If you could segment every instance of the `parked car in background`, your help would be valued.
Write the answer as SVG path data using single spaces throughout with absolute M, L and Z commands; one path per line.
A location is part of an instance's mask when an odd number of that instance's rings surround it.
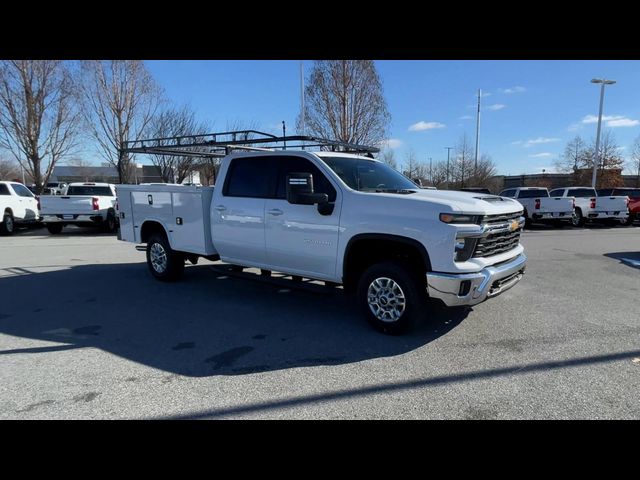
M 116 193 L 114 185 L 105 183 L 73 183 L 69 184 L 65 195 L 45 196 L 40 197 L 42 219 L 51 234 L 59 234 L 65 225 L 90 226 L 96 226 L 107 232 L 114 232 L 117 226 L 116 203 Z
M 614 188 L 598 189 L 598 195 L 602 197 L 609 196 L 622 196 L 626 195 L 629 199 L 628 207 L 629 209 L 629 216 L 625 224 L 630 225 L 635 221 L 640 219 L 640 188 L 620 187 Z
M 565 187 L 552 190 L 550 196 L 571 197 L 575 197 L 575 208 L 572 222 L 574 226 L 579 227 L 583 226 L 588 221 L 599 221 L 607 223 L 626 223 L 628 219 L 628 196 L 599 197 L 595 189 L 590 187 Z
M 47 194 L 58 195 L 62 195 L 66 193 L 66 190 L 68 186 L 68 184 L 63 182 L 50 182 L 46 185 L 45 189 L 49 189 L 48 190 Z
M 0 234 L 5 235 L 10 235 L 14 233 L 16 225 L 25 224 L 34 224 L 38 222 L 40 218 L 39 213 L 38 198 L 24 185 L 16 182 L 2 181 L 0 184 L 0 213 L 2 213 L 2 217 L 0 225 Z
M 573 197 L 551 196 L 546 188 L 536 187 L 520 187 L 503 190 L 498 196 L 511 198 L 516 200 L 523 205 L 527 224 L 536 223 L 552 223 L 557 226 L 561 226 L 572 222 L 574 207 L 574 202 Z

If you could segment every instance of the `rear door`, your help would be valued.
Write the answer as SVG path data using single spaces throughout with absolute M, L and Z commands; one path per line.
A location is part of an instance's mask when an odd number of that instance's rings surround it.
M 266 263 L 265 238 L 265 200 L 274 194 L 276 171 L 277 166 L 270 156 L 259 155 L 255 156 L 241 156 L 232 158 L 226 172 L 224 185 L 214 190 L 211 215 L 213 244 L 223 260 L 244 265 L 261 265 Z
M 275 198 L 266 200 L 265 229 L 267 261 L 277 270 L 322 278 L 335 278 L 335 274 L 341 201 L 339 197 L 340 191 L 318 167 L 309 159 L 298 156 L 280 156 L 278 160 L 278 172 Z M 333 205 L 333 211 L 326 215 L 319 213 L 317 205 L 291 205 L 286 199 L 286 176 L 292 173 L 312 173 L 315 193 L 326 193 L 329 198 L 329 203 Z
M 37 205 L 37 201 L 32 192 L 23 185 L 16 183 L 10 184 L 17 197 L 14 198 L 14 203 L 16 206 L 14 212 L 14 218 L 21 220 L 35 220 L 39 217 Z

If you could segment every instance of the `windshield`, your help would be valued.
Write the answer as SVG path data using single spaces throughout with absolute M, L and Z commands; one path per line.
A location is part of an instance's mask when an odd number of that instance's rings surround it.
M 410 193 L 415 192 L 420 188 L 403 175 L 398 172 L 387 165 L 373 160 L 359 159 L 343 157 L 320 157 L 342 180 L 347 185 L 354 190 L 365 192 L 400 193 Z

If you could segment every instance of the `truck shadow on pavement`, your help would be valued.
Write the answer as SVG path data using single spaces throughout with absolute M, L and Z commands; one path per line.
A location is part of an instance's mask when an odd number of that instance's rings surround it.
M 640 269 L 640 252 L 616 252 L 604 254 L 607 257 L 612 258 L 618 260 L 623 264 L 633 268 Z
M 240 279 L 221 271 L 211 263 L 187 267 L 183 281 L 175 283 L 162 283 L 151 278 L 145 263 L 73 266 L 66 269 L 33 274 L 29 269 L 4 269 L 14 274 L 0 278 L 0 333 L 28 339 L 56 342 L 52 345 L 19 348 L 0 351 L 0 355 L 49 353 L 89 347 L 98 348 L 128 360 L 175 374 L 189 376 L 237 375 L 309 366 L 347 364 L 369 359 L 401 355 L 423 346 L 452 330 L 466 318 L 470 308 L 448 309 L 434 305 L 431 318 L 407 335 L 395 337 L 377 333 L 363 320 L 351 297 L 343 294 L 339 289 L 325 289 L 321 292 L 282 286 L 276 281 Z

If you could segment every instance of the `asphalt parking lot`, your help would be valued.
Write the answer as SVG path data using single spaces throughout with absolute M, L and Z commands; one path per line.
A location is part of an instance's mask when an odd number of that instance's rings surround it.
M 143 254 L 114 236 L 71 227 L 53 238 L 43 229 L 20 232 L 12 237 L 0 237 L 0 419 L 192 418 L 398 419 L 640 419 L 640 227 L 599 227 L 554 229 L 541 227 L 524 232 L 522 240 L 529 258 L 526 277 L 513 289 L 472 309 L 434 309 L 429 320 L 407 336 L 391 337 L 375 333 L 360 316 L 351 299 L 338 290 L 237 276 L 207 261 L 188 267 L 183 282 L 167 285 L 154 280 L 147 271 Z

